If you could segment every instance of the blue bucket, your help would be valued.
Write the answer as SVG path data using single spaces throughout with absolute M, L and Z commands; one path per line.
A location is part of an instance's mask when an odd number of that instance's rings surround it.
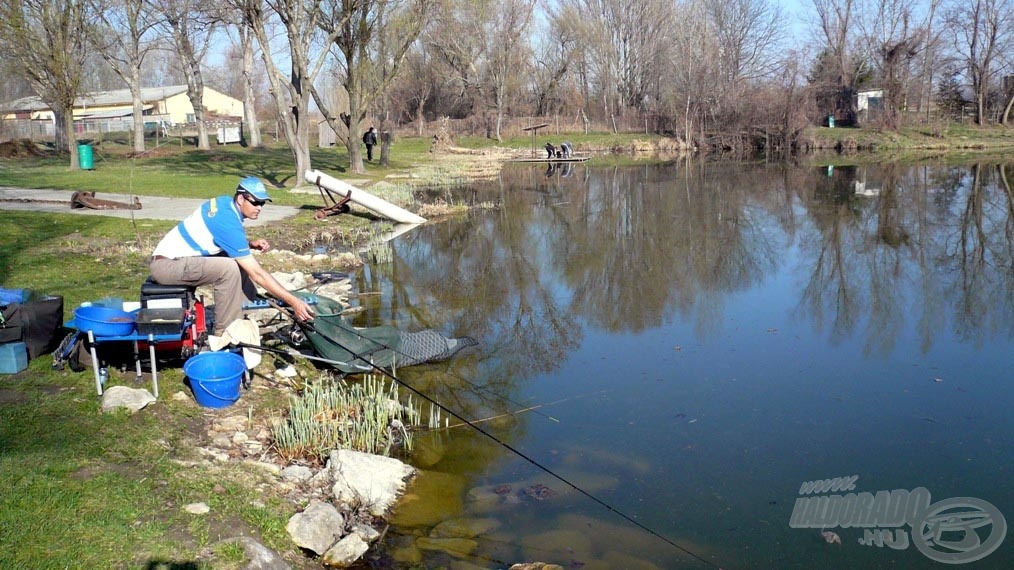
M 192 357 L 184 363 L 183 370 L 189 380 L 196 402 L 203 407 L 214 408 L 222 408 L 230 406 L 239 399 L 242 378 L 246 370 L 246 363 L 242 356 L 231 352 L 205 352 Z

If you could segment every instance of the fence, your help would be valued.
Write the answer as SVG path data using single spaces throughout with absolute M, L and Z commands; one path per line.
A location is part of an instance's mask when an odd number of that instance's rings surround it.
M 55 128 L 52 120 L 12 119 L 0 119 L 0 142 L 23 139 L 49 141 L 55 138 Z M 74 124 L 76 138 L 96 137 L 106 133 L 130 133 L 133 129 L 134 122 L 131 116 L 121 118 L 89 119 L 77 119 Z M 145 116 L 144 128 L 146 138 L 177 136 L 196 136 L 197 128 L 195 123 L 187 123 L 170 125 L 161 115 Z M 242 131 L 241 123 L 237 121 L 207 121 L 206 125 L 212 137 L 218 132 L 219 143 L 236 142 Z

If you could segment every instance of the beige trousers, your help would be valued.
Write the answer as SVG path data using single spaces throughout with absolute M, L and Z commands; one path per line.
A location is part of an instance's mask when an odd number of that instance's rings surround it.
M 178 259 L 153 259 L 150 264 L 151 275 L 155 282 L 165 285 L 184 285 L 194 287 L 210 284 L 214 289 L 215 318 L 213 334 L 221 335 L 232 322 L 242 317 L 242 305 L 244 301 L 256 298 L 256 287 L 234 259 L 222 256 L 213 257 L 190 257 Z

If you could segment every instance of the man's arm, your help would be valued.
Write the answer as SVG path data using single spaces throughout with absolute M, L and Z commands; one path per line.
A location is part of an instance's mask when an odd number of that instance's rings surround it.
M 291 307 L 297 320 L 302 321 L 312 320 L 313 314 L 308 304 L 286 289 L 269 273 L 263 268 L 255 258 L 251 255 L 236 260 L 240 267 L 251 279 L 255 283 L 263 288 L 274 297 L 283 301 Z

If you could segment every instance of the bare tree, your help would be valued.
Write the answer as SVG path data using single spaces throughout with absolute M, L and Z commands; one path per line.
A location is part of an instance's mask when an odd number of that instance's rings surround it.
M 484 85 L 488 95 L 488 102 L 494 110 L 495 118 L 493 137 L 498 141 L 502 141 L 502 126 L 507 107 L 515 96 L 519 94 L 523 85 L 519 78 L 526 76 L 525 69 L 530 54 L 524 43 L 531 21 L 535 4 L 534 0 L 510 0 L 495 3 L 497 8 L 493 24 L 493 34 L 487 45 L 488 49 Z
M 816 16 L 816 29 L 817 41 L 824 47 L 826 70 L 834 91 L 833 111 L 842 112 L 850 122 L 854 116 L 854 107 L 853 98 L 856 89 L 857 71 L 853 44 L 856 31 L 857 0 L 812 0 Z
M 328 36 L 336 49 L 337 76 L 343 91 L 338 98 L 329 97 L 311 85 L 314 99 L 327 121 L 345 145 L 348 152 L 351 172 L 364 173 L 360 142 L 361 124 L 372 106 L 391 84 L 409 48 L 418 36 L 425 21 L 429 0 L 326 0 L 323 11 L 324 16 L 318 24 Z M 334 102 L 347 101 L 347 111 Z
M 898 111 L 904 107 L 908 81 L 911 73 L 910 66 L 921 49 L 926 32 L 916 24 L 916 0 L 874 0 L 870 8 L 861 12 L 863 16 L 857 18 L 857 25 L 862 31 L 863 43 L 870 52 L 867 58 L 876 66 L 882 83 L 883 99 L 882 124 L 889 129 L 896 129 L 898 125 Z
M 244 137 L 248 147 L 256 148 L 262 146 L 257 110 L 255 90 L 255 73 L 254 66 L 256 42 L 253 23 L 250 18 L 258 12 L 250 5 L 261 2 L 261 0 L 229 0 L 228 4 L 231 9 L 226 12 L 225 16 L 237 33 L 238 39 L 238 58 L 241 62 L 240 72 L 243 86 L 235 91 L 240 92 L 244 107 Z
M 561 4 L 573 8 L 567 13 L 577 20 L 573 25 L 579 37 L 581 60 L 578 64 L 594 92 L 587 94 L 598 101 L 604 118 L 612 120 L 629 108 L 645 111 L 659 103 L 661 78 L 670 72 L 670 66 L 674 61 L 664 55 L 673 43 L 675 30 L 683 24 L 672 17 L 676 11 L 683 10 L 695 0 L 677 5 L 663 0 L 646 0 L 639 2 L 624 0 L 559 0 Z
M 174 46 L 180 58 L 180 64 L 188 86 L 187 93 L 193 108 L 198 134 L 197 147 L 202 150 L 210 149 L 205 107 L 203 103 L 204 89 L 204 81 L 202 66 L 209 48 L 216 27 L 217 17 L 210 12 L 211 8 L 202 4 L 197 0 L 152 0 L 158 3 L 158 8 L 164 13 L 162 23 L 168 30 L 172 38 Z
M 673 36 L 664 53 L 669 62 L 669 81 L 664 97 L 667 104 L 666 112 L 674 118 L 678 117 L 684 140 L 689 142 L 697 139 L 704 129 L 709 100 L 717 95 L 717 76 L 709 72 L 709 64 L 714 62 L 712 47 L 708 41 L 707 14 L 702 2 L 690 2 L 683 7 L 674 22 Z
M 997 64 L 1011 40 L 1014 33 L 1014 3 L 1010 0 L 957 0 L 950 7 L 947 18 L 955 49 L 963 61 L 975 97 L 976 111 L 976 122 L 981 125 L 987 124 L 987 100 L 996 74 L 1000 71 Z
M 81 81 L 84 62 L 87 53 L 86 44 L 87 30 L 92 21 L 86 3 L 75 0 L 4 0 L 0 5 L 0 47 L 18 63 L 21 72 L 28 77 L 36 94 L 49 105 L 54 114 L 56 149 L 61 152 L 69 151 L 71 168 L 79 168 L 77 144 L 75 144 L 73 110 Z
M 99 20 L 99 26 L 92 28 L 90 40 L 102 57 L 129 88 L 132 100 L 133 134 L 133 152 L 141 152 L 145 151 L 141 70 L 146 56 L 155 46 L 152 35 L 158 20 L 148 0 L 91 0 Z
M 580 20 L 577 10 L 571 4 L 547 7 L 548 29 L 546 33 L 536 34 L 536 38 L 542 38 L 534 54 L 534 80 L 535 114 L 539 116 L 547 115 L 554 109 L 566 112 L 576 111 L 583 106 L 583 101 L 579 101 L 576 109 L 569 108 L 574 101 L 564 93 L 566 83 L 573 77 L 575 68 L 574 63 L 580 59 L 580 51 L 578 47 L 578 32 L 574 24 Z
M 311 167 L 309 139 L 311 123 L 309 107 L 312 96 L 312 86 L 321 72 L 327 56 L 326 47 L 333 41 L 333 35 L 321 35 L 319 23 L 322 0 L 305 1 L 301 0 L 252 0 L 241 4 L 246 13 L 243 19 L 251 25 L 260 48 L 262 60 L 265 65 L 277 116 L 285 139 L 293 155 L 296 169 L 295 186 L 301 186 L 305 181 L 305 172 Z M 285 52 L 276 55 L 273 49 L 272 19 L 278 23 L 285 38 Z

